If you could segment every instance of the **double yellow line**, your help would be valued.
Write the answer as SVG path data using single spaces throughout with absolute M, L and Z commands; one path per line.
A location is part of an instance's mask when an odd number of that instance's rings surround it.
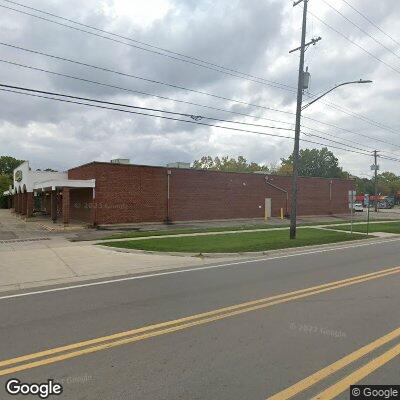
M 322 382 L 331 375 L 341 370 L 352 363 L 358 360 L 388 343 L 400 337 L 400 327 L 391 332 L 335 362 L 329 365 L 282 391 L 268 398 L 267 400 L 286 400 L 291 398 L 317 384 Z M 312 398 L 312 400 L 330 400 L 335 398 L 346 390 L 349 390 L 350 385 L 353 385 L 400 354 L 400 344 L 397 344 L 378 357 L 367 363 Z
M 11 374 L 33 368 L 51 364 L 84 355 L 126 344 L 131 343 L 209 323 L 253 311 L 292 301 L 345 287 L 395 274 L 400 273 L 400 266 L 368 274 L 361 275 L 346 279 L 304 289 L 243 303 L 207 312 L 144 327 L 84 341 L 46 350 L 6 360 L 0 362 L 0 376 Z

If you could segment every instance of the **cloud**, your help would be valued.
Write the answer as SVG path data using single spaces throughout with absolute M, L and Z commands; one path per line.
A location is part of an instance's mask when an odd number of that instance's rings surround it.
M 142 77 L 213 94 L 219 98 L 73 64 L 3 47 L 2 59 L 125 88 L 226 110 L 218 111 L 93 84 L 14 66 L 0 62 L 0 80 L 8 84 L 24 86 L 117 102 L 242 122 L 289 127 L 294 123 L 298 61 L 298 54 L 287 53 L 300 42 L 301 8 L 279 0 L 219 0 L 148 0 L 143 7 L 143 2 L 128 0 L 87 1 L 29 0 L 25 4 L 160 47 L 263 78 L 267 84 L 261 84 L 214 71 L 217 67 L 209 65 L 211 69 L 199 68 L 193 58 L 183 62 L 134 47 L 138 46 L 158 52 L 162 51 L 139 43 L 118 39 L 134 46 L 129 46 L 3 9 L 0 18 L 0 29 L 5 42 Z M 36 168 L 66 169 L 95 159 L 105 161 L 115 157 L 126 157 L 137 163 L 162 165 L 172 161 L 192 161 L 204 155 L 244 155 L 248 160 L 271 164 L 291 153 L 292 141 L 142 116 L 97 109 L 4 92 L 0 92 L 0 146 L 3 153 L 30 160 Z M 310 15 L 308 21 L 308 37 L 321 35 L 323 40 L 306 52 L 306 63 L 312 75 L 310 91 L 316 93 L 340 82 L 362 78 L 375 80 L 373 85 L 350 86 L 331 93 L 326 99 L 310 107 L 304 114 L 303 124 L 334 136 L 335 140 L 355 146 L 383 150 L 396 157 L 400 154 L 399 124 L 397 120 L 399 89 L 397 73 L 348 42 Z M 398 58 L 339 16 L 320 0 L 311 1 L 309 10 L 385 62 L 400 70 Z M 400 13 L 400 4 L 395 0 L 376 3 L 370 0 L 351 3 L 393 36 Z M 326 0 L 391 49 L 398 51 L 395 43 L 347 6 L 342 0 Z M 353 173 L 368 173 L 372 158 L 332 149 L 339 158 L 342 165 Z M 266 128 L 247 128 L 253 130 L 290 136 L 294 133 Z M 398 163 L 382 160 L 382 167 L 398 173 Z M 282 121 L 286 124 L 232 114 L 228 111 Z M 284 83 L 286 90 L 268 85 L 268 80 Z M 354 114 L 359 114 L 394 129 L 386 129 Z M 338 129 L 315 121 L 315 119 L 342 128 Z M 236 103 L 222 98 L 238 99 L 243 103 Z M 360 136 L 348 131 L 355 131 L 370 137 Z M 332 102 L 340 106 L 332 109 Z M 303 142 L 301 146 L 314 147 Z

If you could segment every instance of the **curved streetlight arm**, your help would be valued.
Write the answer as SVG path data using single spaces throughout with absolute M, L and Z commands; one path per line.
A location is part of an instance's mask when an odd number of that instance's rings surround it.
M 355 84 L 372 83 L 372 81 L 370 80 L 363 80 L 361 79 L 357 81 L 351 81 L 339 84 L 335 86 L 321 95 L 316 98 L 302 107 L 302 110 L 306 109 L 308 107 L 331 92 L 339 87 L 351 84 Z

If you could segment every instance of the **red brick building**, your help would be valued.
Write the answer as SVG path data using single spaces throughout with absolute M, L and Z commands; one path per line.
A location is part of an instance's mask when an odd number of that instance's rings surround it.
M 82 180 L 95 179 L 95 198 L 90 188 L 70 191 L 70 217 L 100 224 L 181 221 L 251 218 L 264 218 L 266 199 L 271 199 L 271 216 L 279 216 L 282 208 L 285 214 L 290 214 L 290 197 L 291 177 L 278 176 L 253 173 L 232 173 L 212 171 L 97 162 L 93 162 L 68 170 L 69 180 Z M 354 189 L 354 181 L 337 179 L 309 178 L 299 178 L 298 215 L 320 215 L 348 213 L 348 191 Z
M 91 225 L 153 222 L 264 218 L 266 211 L 273 216 L 279 216 L 282 208 L 284 214 L 290 214 L 290 199 L 291 177 L 270 175 L 255 173 L 234 173 L 200 170 L 99 162 L 92 162 L 71 169 L 62 175 L 54 176 L 42 181 L 33 182 L 37 177 L 31 178 L 26 190 L 16 180 L 10 191 L 13 195 L 13 207 L 16 212 L 30 216 L 36 211 L 48 212 L 53 220 L 60 218 L 66 224 L 73 220 L 86 222 Z M 354 181 L 349 180 L 299 177 L 298 215 L 319 215 L 348 213 L 348 191 L 354 189 Z M 23 176 L 30 174 L 28 169 Z

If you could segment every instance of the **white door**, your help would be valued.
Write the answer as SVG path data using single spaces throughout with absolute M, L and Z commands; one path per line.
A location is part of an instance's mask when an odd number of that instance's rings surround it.
M 271 217 L 272 213 L 272 199 L 270 198 L 265 198 L 265 219 L 267 219 Z

